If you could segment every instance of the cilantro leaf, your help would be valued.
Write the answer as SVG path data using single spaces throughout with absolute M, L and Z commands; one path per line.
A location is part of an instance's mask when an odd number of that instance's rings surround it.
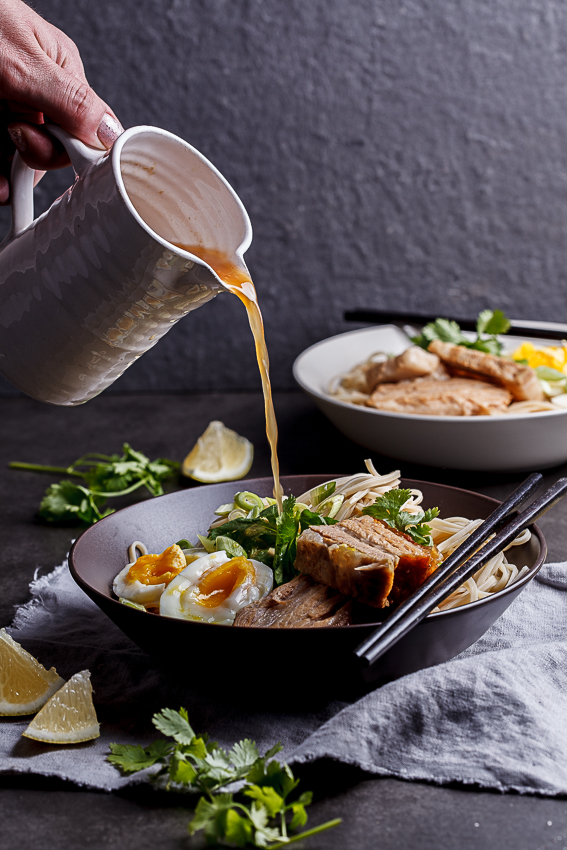
M 299 534 L 310 525 L 332 525 L 337 521 L 329 517 L 324 517 L 308 509 L 298 512 L 294 497 L 289 497 L 284 500 L 281 514 L 278 514 L 277 505 L 272 505 L 261 511 L 257 517 L 243 517 L 228 521 L 209 530 L 208 539 L 213 543 L 220 537 L 228 537 L 244 549 L 246 555 L 262 562 L 271 567 L 274 572 L 274 581 L 276 586 L 287 582 L 297 574 L 294 565 L 296 554 L 296 544 Z
M 152 766 L 157 762 L 169 755 L 172 749 L 172 744 L 162 739 L 160 739 L 145 748 L 138 745 L 130 745 L 110 744 L 111 755 L 107 757 L 108 761 L 118 767 L 125 773 L 130 773 L 139 771 Z
M 478 336 L 484 333 L 491 335 L 505 334 L 510 329 L 511 325 L 510 321 L 501 310 L 492 310 L 488 309 L 481 312 L 477 319 L 477 332 Z
M 257 518 L 244 517 L 229 521 L 209 531 L 208 539 L 215 541 L 218 536 L 228 536 L 244 548 L 249 556 L 253 548 L 267 550 L 275 545 L 277 533 L 276 519 L 277 515 L 277 506 L 271 506 L 263 510 Z
M 243 790 L 244 795 L 258 801 L 267 811 L 269 817 L 273 817 L 281 810 L 284 800 L 272 787 L 268 786 L 262 787 L 254 784 L 248 786 Z
M 427 349 L 430 342 L 436 339 L 446 342 L 460 345 L 468 342 L 456 321 L 439 318 L 434 321 L 424 326 L 420 335 L 411 338 L 415 344 Z
M 228 755 L 229 759 L 239 773 L 244 771 L 243 775 L 249 771 L 258 760 L 260 756 L 257 746 L 254 742 L 248 739 L 245 739 L 240 742 L 236 743 L 230 751 Z
M 223 839 L 226 833 L 226 820 L 227 812 L 233 807 L 233 795 L 228 793 L 223 793 L 218 795 L 211 800 L 207 800 L 204 796 L 200 798 L 196 807 L 194 817 L 187 827 L 191 835 L 197 831 L 203 829 L 208 840 Z
M 481 312 L 477 319 L 477 340 L 470 340 L 463 333 L 457 322 L 450 320 L 439 318 L 425 325 L 420 334 L 411 338 L 413 343 L 427 350 L 429 345 L 433 340 L 437 340 L 458 345 L 496 355 L 500 355 L 502 351 L 502 345 L 496 335 L 507 333 L 510 327 L 510 321 L 501 310 L 487 310 Z M 485 338 L 483 334 L 489 334 Z
M 393 489 L 377 497 L 374 504 L 364 508 L 362 513 L 383 521 L 392 528 L 409 535 L 415 543 L 427 546 L 432 546 L 431 529 L 426 523 L 430 521 L 439 514 L 439 508 L 431 508 L 424 512 L 420 509 L 412 512 L 401 510 L 411 497 L 411 489 Z
M 88 489 L 69 480 L 64 480 L 58 483 L 53 484 L 48 488 L 40 504 L 39 515 L 50 522 L 79 521 L 91 524 L 112 513 L 113 509 L 101 510 L 105 500 Z
M 287 807 L 292 813 L 292 819 L 289 827 L 293 830 L 307 823 L 308 817 L 305 807 L 311 804 L 313 795 L 312 792 L 304 792 L 298 799 Z
M 188 716 L 186 710 L 182 708 L 177 713 L 175 710 L 166 708 L 153 716 L 152 721 L 158 730 L 164 734 L 174 738 L 176 742 L 181 744 L 190 745 L 195 737 L 195 734 L 188 722 Z
M 303 532 L 307 527 L 315 525 L 333 525 L 339 522 L 335 519 L 330 517 L 324 517 L 315 512 L 305 508 L 300 515 L 300 525 Z
M 177 751 L 173 754 L 170 766 L 169 774 L 171 781 L 183 786 L 192 786 L 197 776 L 197 771 L 193 765 L 186 759 L 182 753 Z
M 166 708 L 154 716 L 153 723 L 174 741 L 160 739 L 147 747 L 111 744 L 108 760 L 125 773 L 139 771 L 159 763 L 161 768 L 152 774 L 152 781 L 165 781 L 165 790 L 175 788 L 206 793 L 198 801 L 188 828 L 191 834 L 202 830 L 208 843 L 221 843 L 239 847 L 250 846 L 275 850 L 283 845 L 317 834 L 340 823 L 338 818 L 299 834 L 289 835 L 307 822 L 306 808 L 312 801 L 312 792 L 304 792 L 296 800 L 287 799 L 299 784 L 288 765 L 272 758 L 282 749 L 279 743 L 261 756 L 255 743 L 248 739 L 238 742 L 227 752 L 214 742 L 209 742 L 207 736 L 196 737 L 189 723 L 187 711 L 182 708 L 177 712 Z M 237 779 L 244 779 L 244 789 L 237 795 L 220 790 Z M 292 502 L 287 509 L 288 518 L 293 506 Z
M 294 496 L 289 496 L 283 502 L 282 511 L 276 520 L 277 532 L 273 565 L 275 586 L 279 586 L 291 580 L 297 573 L 294 566 L 297 548 L 297 538 L 300 532 L 300 523 L 294 509 L 296 500 Z
M 176 474 L 180 464 L 176 462 L 161 458 L 152 462 L 144 455 L 124 443 L 122 455 L 106 455 L 91 453 L 83 456 L 67 467 L 58 467 L 16 462 L 11 463 L 9 467 L 42 472 L 58 472 L 83 479 L 84 486 L 65 479 L 48 488 L 41 502 L 39 512 L 42 517 L 50 522 L 77 521 L 91 524 L 112 513 L 112 508 L 104 509 L 107 498 L 129 494 L 143 486 L 154 496 L 161 495 L 163 491 L 162 482 Z
M 267 847 L 269 842 L 279 841 L 282 837 L 279 829 L 268 826 L 269 818 L 269 814 L 266 808 L 261 803 L 254 801 L 251 807 L 247 812 L 256 830 L 254 837 L 254 842 L 257 847 Z
M 469 342 L 467 346 L 471 349 L 479 350 L 485 353 L 492 354 L 498 356 L 502 353 L 502 345 L 496 337 L 490 337 L 488 338 L 478 339 L 473 342 Z
M 233 807 L 226 812 L 226 820 L 224 830 L 224 841 L 240 847 L 244 847 L 248 844 L 253 843 L 253 826 L 251 820 L 237 812 Z

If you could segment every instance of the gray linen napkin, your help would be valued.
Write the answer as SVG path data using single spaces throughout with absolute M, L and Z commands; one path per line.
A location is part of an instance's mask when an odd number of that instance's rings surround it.
M 194 728 L 227 746 L 244 737 L 251 737 L 264 749 L 281 740 L 288 762 L 306 762 L 326 757 L 361 767 L 374 774 L 444 783 L 455 781 L 489 788 L 550 795 L 567 793 L 567 567 L 566 563 L 546 566 L 481 640 L 452 661 L 399 679 L 349 704 L 341 701 L 277 712 L 243 710 L 232 695 L 213 699 L 191 689 L 191 682 L 157 670 L 146 656 L 108 620 L 74 583 L 65 564 L 31 584 L 32 601 L 18 609 L 10 633 L 47 666 L 55 665 L 64 678 L 83 668 L 91 669 L 97 712 L 102 725 L 100 739 L 76 746 L 48 746 L 20 737 L 30 719 L 0 718 L 0 773 L 30 773 L 63 778 L 85 787 L 110 790 L 144 780 L 143 774 L 125 778 L 105 760 L 109 743 L 148 743 L 157 736 L 150 723 L 152 713 L 162 707 L 187 706 Z

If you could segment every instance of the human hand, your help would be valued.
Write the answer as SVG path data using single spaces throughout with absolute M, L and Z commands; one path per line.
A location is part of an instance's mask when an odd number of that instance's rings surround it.
M 0 206 L 9 203 L 10 188 L 9 181 L 12 157 L 16 148 L 27 165 L 36 170 L 36 184 L 46 170 L 61 168 L 71 164 L 63 146 L 43 129 L 44 117 L 49 119 L 91 147 L 109 149 L 123 129 L 113 112 L 95 93 L 87 82 L 78 49 L 72 40 L 41 17 L 20 0 L 0 0 L 0 130 Z

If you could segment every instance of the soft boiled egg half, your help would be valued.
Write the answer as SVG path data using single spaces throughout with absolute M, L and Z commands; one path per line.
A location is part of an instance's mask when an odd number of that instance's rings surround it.
M 160 598 L 160 615 L 189 620 L 228 625 L 232 624 L 238 611 L 250 604 L 263 598 L 271 591 L 273 584 L 273 573 L 269 567 L 258 561 L 240 556 L 231 559 L 225 551 L 218 551 L 198 558 L 181 571 L 167 586 Z
M 113 584 L 113 590 L 118 597 L 149 607 L 156 607 L 165 588 L 180 572 L 186 568 L 187 562 L 183 550 L 175 543 L 160 554 L 144 554 L 133 563 L 128 564 L 115 578 Z

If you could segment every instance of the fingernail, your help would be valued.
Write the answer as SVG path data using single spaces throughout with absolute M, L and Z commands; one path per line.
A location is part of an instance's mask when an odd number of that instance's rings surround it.
M 124 129 L 115 117 L 110 114 L 106 113 L 101 121 L 97 131 L 98 140 L 108 149 L 110 149 L 116 140 L 124 131 Z
M 10 136 L 17 150 L 21 152 L 25 152 L 27 148 L 27 142 L 25 137 L 21 130 L 17 128 L 13 128 L 8 130 Z

